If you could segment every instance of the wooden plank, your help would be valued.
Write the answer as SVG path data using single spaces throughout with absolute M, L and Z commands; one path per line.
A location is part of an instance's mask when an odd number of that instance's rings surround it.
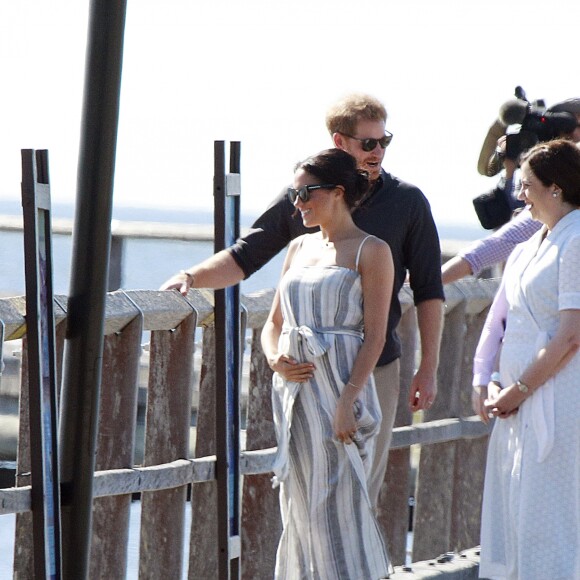
M 193 483 L 209 482 L 215 479 L 215 455 L 194 459 L 182 459 L 146 467 L 136 467 L 128 469 L 111 469 L 95 472 L 94 488 L 93 492 L 95 497 L 129 494 L 160 489 L 168 489 Z M 401 440 L 397 441 L 400 435 L 407 443 L 427 445 L 450 441 L 452 434 L 463 440 L 476 440 L 486 438 L 491 428 L 482 423 L 478 424 L 479 419 L 475 416 L 461 420 L 457 419 L 447 419 L 419 425 L 394 429 L 392 449 L 405 449 L 406 445 Z M 240 457 L 240 470 L 242 475 L 269 475 L 276 452 L 276 447 L 263 449 L 242 451 Z M 16 513 L 29 511 L 29 500 L 21 499 L 27 495 L 25 487 L 0 489 L 0 514 Z
M 101 471 L 132 466 L 135 443 L 135 432 L 137 411 L 138 374 L 141 351 L 142 317 L 138 308 L 133 305 L 133 319 L 121 331 L 105 337 L 104 346 L 96 462 L 95 469 Z M 95 498 L 91 540 L 91 555 L 89 565 L 89 578 L 126 578 L 130 514 L 131 494 L 125 494 L 112 497 Z
M 26 487 L 31 507 L 31 476 L 29 410 L 28 365 L 28 348 L 26 336 L 22 341 L 21 380 L 21 388 L 19 404 L 19 426 L 16 483 L 17 488 Z M 20 578 L 34 578 L 33 548 L 32 537 L 32 511 L 30 506 L 30 511 L 17 513 L 16 520 L 14 551 L 14 576 Z
M 217 539 L 217 491 L 216 482 L 212 480 L 192 487 L 191 499 L 192 522 L 196 523 L 191 527 L 188 576 L 189 580 L 197 580 L 203 578 L 217 578 L 218 568 Z M 196 444 L 196 458 L 215 454 L 215 394 L 216 384 L 214 343 L 215 335 L 213 328 L 205 328 L 203 335 L 203 353 L 200 386 Z
M 453 508 L 453 482 L 456 454 L 456 444 L 452 441 L 425 446 L 421 448 L 414 525 L 413 560 L 425 560 L 447 551 L 451 545 L 451 512 Z M 424 420 L 429 421 L 458 416 L 461 385 L 459 381 L 465 341 L 465 301 L 446 313 L 440 355 L 441 362 L 438 372 L 438 393 L 433 407 L 424 413 Z
M 189 431 L 191 420 L 193 357 L 197 316 L 188 304 L 190 314 L 173 330 L 159 330 L 152 332 L 151 341 L 144 460 L 146 466 L 187 458 L 189 454 Z M 182 578 L 186 494 L 187 485 L 143 493 L 141 500 L 141 530 L 139 571 L 142 578 Z
M 282 530 L 282 525 L 279 506 L 279 488 L 272 489 L 271 478 L 271 466 L 274 458 L 276 441 L 273 422 L 271 402 L 271 390 L 272 372 L 263 353 L 260 342 L 261 326 L 253 330 L 251 351 L 249 397 L 247 414 L 246 449 L 242 454 L 240 470 L 244 474 L 242 500 L 242 578 L 266 578 L 271 576 L 274 568 L 277 547 Z M 268 533 L 264 534 L 266 528 Z

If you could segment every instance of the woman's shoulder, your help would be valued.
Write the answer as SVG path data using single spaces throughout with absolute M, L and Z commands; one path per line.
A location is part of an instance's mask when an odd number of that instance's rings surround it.
M 374 235 L 363 232 L 360 238 L 359 247 L 367 247 L 376 250 L 390 251 L 390 247 L 388 243 Z
M 392 262 L 392 255 L 389 244 L 381 239 L 373 235 L 366 234 L 361 240 L 358 248 L 356 262 L 356 269 L 360 267 L 364 269 L 366 265 L 371 268 L 375 268 L 378 264 L 382 264 Z

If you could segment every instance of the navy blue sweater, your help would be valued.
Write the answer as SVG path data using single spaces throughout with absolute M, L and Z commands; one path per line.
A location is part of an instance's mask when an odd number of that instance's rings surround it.
M 401 355 L 401 346 L 396 329 L 401 317 L 401 307 L 397 297 L 408 273 L 415 304 L 432 299 L 444 299 L 441 277 L 441 252 L 438 234 L 427 199 L 419 189 L 381 170 L 381 175 L 373 190 L 353 213 L 354 223 L 363 230 L 387 242 L 392 252 L 395 274 L 393 293 L 391 301 L 385 346 L 377 366 L 388 364 Z M 305 233 L 312 233 L 319 228 L 306 229 L 303 225 L 300 215 L 295 215 L 295 209 L 286 197 L 286 187 L 253 225 L 249 233 L 228 249 L 247 277 L 259 269 L 284 248 L 293 239 Z

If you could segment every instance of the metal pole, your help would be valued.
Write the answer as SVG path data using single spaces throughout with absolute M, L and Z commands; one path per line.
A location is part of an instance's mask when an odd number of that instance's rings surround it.
M 59 481 L 57 455 L 57 395 L 56 348 L 52 276 L 52 253 L 48 151 L 22 150 L 22 192 L 26 285 L 26 309 L 28 352 L 29 419 L 31 448 L 32 504 L 35 577 L 55 580 L 61 578 L 61 538 Z
M 92 498 L 103 347 L 104 317 L 110 247 L 113 185 L 119 107 L 126 0 L 91 0 L 87 45 L 83 109 L 77 178 L 77 199 L 73 238 L 72 270 L 70 285 L 61 408 L 60 438 L 62 522 L 63 542 L 63 570 L 65 579 L 80 580 L 88 577 L 92 521 Z
M 241 545 L 239 523 L 240 519 L 239 508 L 239 428 L 240 424 L 239 409 L 240 367 L 240 310 L 239 285 L 215 291 L 215 338 L 216 374 L 216 464 L 218 511 L 218 576 L 220 580 L 237 580 L 240 576 L 240 555 Z M 232 142 L 230 149 L 230 174 L 225 173 L 225 143 L 217 140 L 214 144 L 214 208 L 215 234 L 214 251 L 219 251 L 232 244 L 239 234 L 240 177 L 239 170 L 240 143 Z

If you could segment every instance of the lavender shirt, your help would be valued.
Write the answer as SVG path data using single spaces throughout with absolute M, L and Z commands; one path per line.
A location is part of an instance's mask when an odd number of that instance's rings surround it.
M 506 260 L 514 249 L 516 245 L 529 239 L 542 226 L 541 222 L 533 220 L 529 211 L 525 209 L 514 218 L 488 237 L 469 246 L 458 255 L 469 263 L 473 274 L 477 275 L 484 269 Z

